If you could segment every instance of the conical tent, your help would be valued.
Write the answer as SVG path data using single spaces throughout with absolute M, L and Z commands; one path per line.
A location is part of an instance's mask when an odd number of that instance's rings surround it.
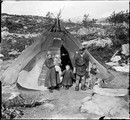
M 56 19 L 56 21 L 54 25 L 48 29 L 43 32 L 42 35 L 37 38 L 34 43 L 22 52 L 22 53 L 13 63 L 4 73 L 2 76 L 3 82 L 3 84 L 7 84 L 11 85 L 17 83 L 18 83 L 22 86 L 30 89 L 43 90 L 45 89 L 44 84 L 43 86 L 39 86 L 38 83 L 38 79 L 42 70 L 43 70 L 44 65 L 43 64 L 45 60 L 47 51 L 52 50 L 50 51 L 60 52 L 61 46 L 63 46 L 66 50 L 68 53 L 70 60 L 73 66 L 73 59 L 75 52 L 83 45 L 78 40 L 73 37 L 60 23 L 60 19 Z M 93 62 L 97 64 L 97 67 L 104 78 L 109 79 L 113 79 L 113 75 L 108 72 L 106 68 L 99 63 L 86 49 L 85 52 L 89 55 L 90 59 L 90 62 L 93 63 Z

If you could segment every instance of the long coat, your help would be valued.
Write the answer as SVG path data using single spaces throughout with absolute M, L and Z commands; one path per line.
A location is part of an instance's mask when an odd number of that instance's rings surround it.
M 79 55 L 81 54 L 77 52 L 74 57 L 74 62 L 73 60 L 74 64 L 74 65 L 76 69 L 76 75 L 81 76 L 81 77 L 87 74 L 86 72 L 86 68 L 88 68 L 89 64 L 89 55 L 85 53 L 83 53 L 83 56 Z
M 74 75 L 72 71 L 73 70 L 64 70 L 62 74 L 63 78 L 62 82 L 63 83 L 61 84 L 66 86 L 67 85 L 71 86 L 73 83 L 73 79 L 75 79 Z
M 57 86 L 60 82 L 59 74 L 60 73 L 56 72 L 54 63 L 53 58 L 48 58 L 46 59 L 44 64 L 46 65 L 47 69 L 46 75 L 45 78 L 45 85 L 44 83 L 45 87 L 53 87 Z

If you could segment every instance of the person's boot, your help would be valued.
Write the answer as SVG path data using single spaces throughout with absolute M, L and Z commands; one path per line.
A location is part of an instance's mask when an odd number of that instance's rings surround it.
M 53 93 L 53 92 L 52 88 L 48 88 L 49 92 L 52 93 Z
M 68 90 L 69 88 L 69 86 L 67 86 L 66 85 L 65 90 Z
M 79 86 L 76 86 L 75 89 L 75 91 L 79 91 Z
M 57 91 L 60 91 L 60 88 L 58 84 L 55 88 Z
M 58 86 L 60 87 L 58 88 L 63 88 L 61 87 L 63 86 L 61 82 Z
M 81 90 L 85 91 L 86 89 L 86 87 L 87 86 L 83 85 L 81 86 Z

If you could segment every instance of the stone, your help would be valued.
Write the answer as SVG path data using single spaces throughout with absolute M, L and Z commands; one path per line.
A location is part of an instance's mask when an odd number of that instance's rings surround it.
M 92 96 L 88 96 L 86 97 L 80 101 L 82 102 L 80 103 L 83 103 L 92 99 Z
M 85 104 L 83 104 L 80 112 L 83 112 L 92 113 L 100 115 L 104 115 L 105 114 L 101 111 L 103 110 L 100 110 L 97 104 L 91 101 L 87 101 L 89 102 L 85 102 Z
M 121 58 L 120 56 L 119 56 L 115 56 L 111 58 L 111 61 L 113 62 L 117 62 L 122 59 Z
M 110 97 L 119 96 L 126 96 L 124 95 L 128 94 L 128 89 L 116 89 L 106 88 L 102 88 L 98 85 L 95 85 L 93 89 L 93 93 L 94 92 L 101 95 L 106 96 L 112 96 Z M 106 86 L 107 86 L 107 85 L 106 84 Z
M 16 92 L 12 92 L 10 97 L 8 98 L 9 100 L 14 98 L 18 96 L 20 93 Z
M 52 112 L 54 109 L 54 105 L 50 103 L 47 103 L 43 106 L 46 108 L 50 109 Z
M 110 112 L 111 116 L 116 119 L 116 118 L 125 119 L 125 118 L 128 119 L 129 118 L 129 114 L 127 110 L 123 108 L 119 107 L 115 108 L 113 108 Z
M 93 96 L 92 97 L 91 101 L 90 99 L 85 101 L 85 99 L 83 99 L 84 103 L 81 106 L 81 110 L 79 111 L 84 112 L 85 112 L 99 115 L 111 117 L 120 117 L 124 118 L 126 117 L 127 119 L 128 115 L 128 110 L 124 108 L 126 107 L 124 106 L 128 106 L 128 102 L 127 102 L 123 99 L 118 97 L 114 97 L 106 96 L 96 94 Z
M 122 50 L 121 53 L 127 56 L 129 55 L 129 44 L 123 44 L 122 46 Z

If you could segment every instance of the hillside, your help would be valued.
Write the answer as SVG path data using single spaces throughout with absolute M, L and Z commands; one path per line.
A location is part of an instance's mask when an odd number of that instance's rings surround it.
M 8 57 L 16 55 L 16 58 L 18 54 L 19 54 L 26 48 L 33 43 L 36 39 L 44 30 L 48 28 L 54 23 L 54 19 L 40 16 L 24 15 L 12 15 L 4 13 L 2 14 L 1 15 L 1 25 L 2 41 L 1 48 L 2 54 L 6 57 Z M 61 21 L 64 27 L 77 39 L 81 41 L 84 45 L 87 44 L 87 48 L 89 44 L 90 46 L 90 51 L 93 55 L 97 54 L 95 57 L 100 61 L 105 58 L 110 59 L 110 58 L 114 53 L 119 46 L 112 49 L 108 49 L 113 45 L 113 42 L 118 42 L 115 40 L 115 36 L 114 32 L 115 32 L 111 27 L 110 25 L 105 25 L 100 24 L 98 23 L 103 22 L 107 19 L 105 18 L 103 19 L 101 19 L 97 20 L 97 23 L 93 24 L 91 27 L 87 26 L 81 23 L 65 22 L 65 21 L 61 19 Z M 109 51 L 110 54 L 108 55 L 99 53 L 103 48 L 105 53 L 105 51 Z M 92 41 L 93 39 L 94 46 L 91 46 Z M 98 45 L 100 46 L 97 46 L 97 39 L 98 41 Z M 119 32 L 118 32 L 119 34 L 121 33 Z M 90 42 L 90 43 L 87 42 L 91 41 Z M 17 55 L 15 54 L 16 52 L 17 54 Z M 97 55 L 100 54 L 100 56 Z
M 52 21 L 54 21 L 53 19 L 45 17 L 40 16 L 24 15 L 12 15 L 3 13 L 2 15 L 1 13 L 1 19 L 2 17 L 1 24 L 1 28 L 2 28 L 6 27 L 8 29 L 9 33 L 17 33 L 24 34 L 31 33 L 29 34 L 34 33 L 40 33 L 45 29 L 49 27 L 49 26 L 55 22 Z M 81 28 L 84 26 L 80 23 L 66 22 L 65 22 L 62 20 L 61 20 L 64 27 L 70 31 L 76 31 L 76 32 Z M 100 27 L 99 25 L 98 27 Z
M 3 46 L 2 53 L 7 57 L 12 56 L 16 56 L 20 54 L 24 49 L 30 45 L 36 40 L 35 38 L 40 35 L 43 31 L 51 26 L 54 22 L 54 20 L 50 18 L 40 16 L 22 15 L 12 15 L 3 13 L 1 16 L 2 20 L 1 21 L 2 39 L 2 48 Z M 105 38 L 107 37 L 106 30 L 100 25 L 96 25 L 93 27 L 86 28 L 83 24 L 70 22 L 64 22 L 62 19 L 61 21 L 63 25 L 70 33 L 74 35 L 74 37 L 82 42 L 91 40 L 99 38 Z
M 1 15 L 2 19 L 1 24 L 2 29 L 3 27 L 7 27 L 9 31 L 9 32 L 24 33 L 38 33 L 43 31 L 43 28 L 46 28 L 48 24 L 45 22 L 47 22 L 47 18 L 38 16 L 24 15 L 16 15 L 3 14 Z

